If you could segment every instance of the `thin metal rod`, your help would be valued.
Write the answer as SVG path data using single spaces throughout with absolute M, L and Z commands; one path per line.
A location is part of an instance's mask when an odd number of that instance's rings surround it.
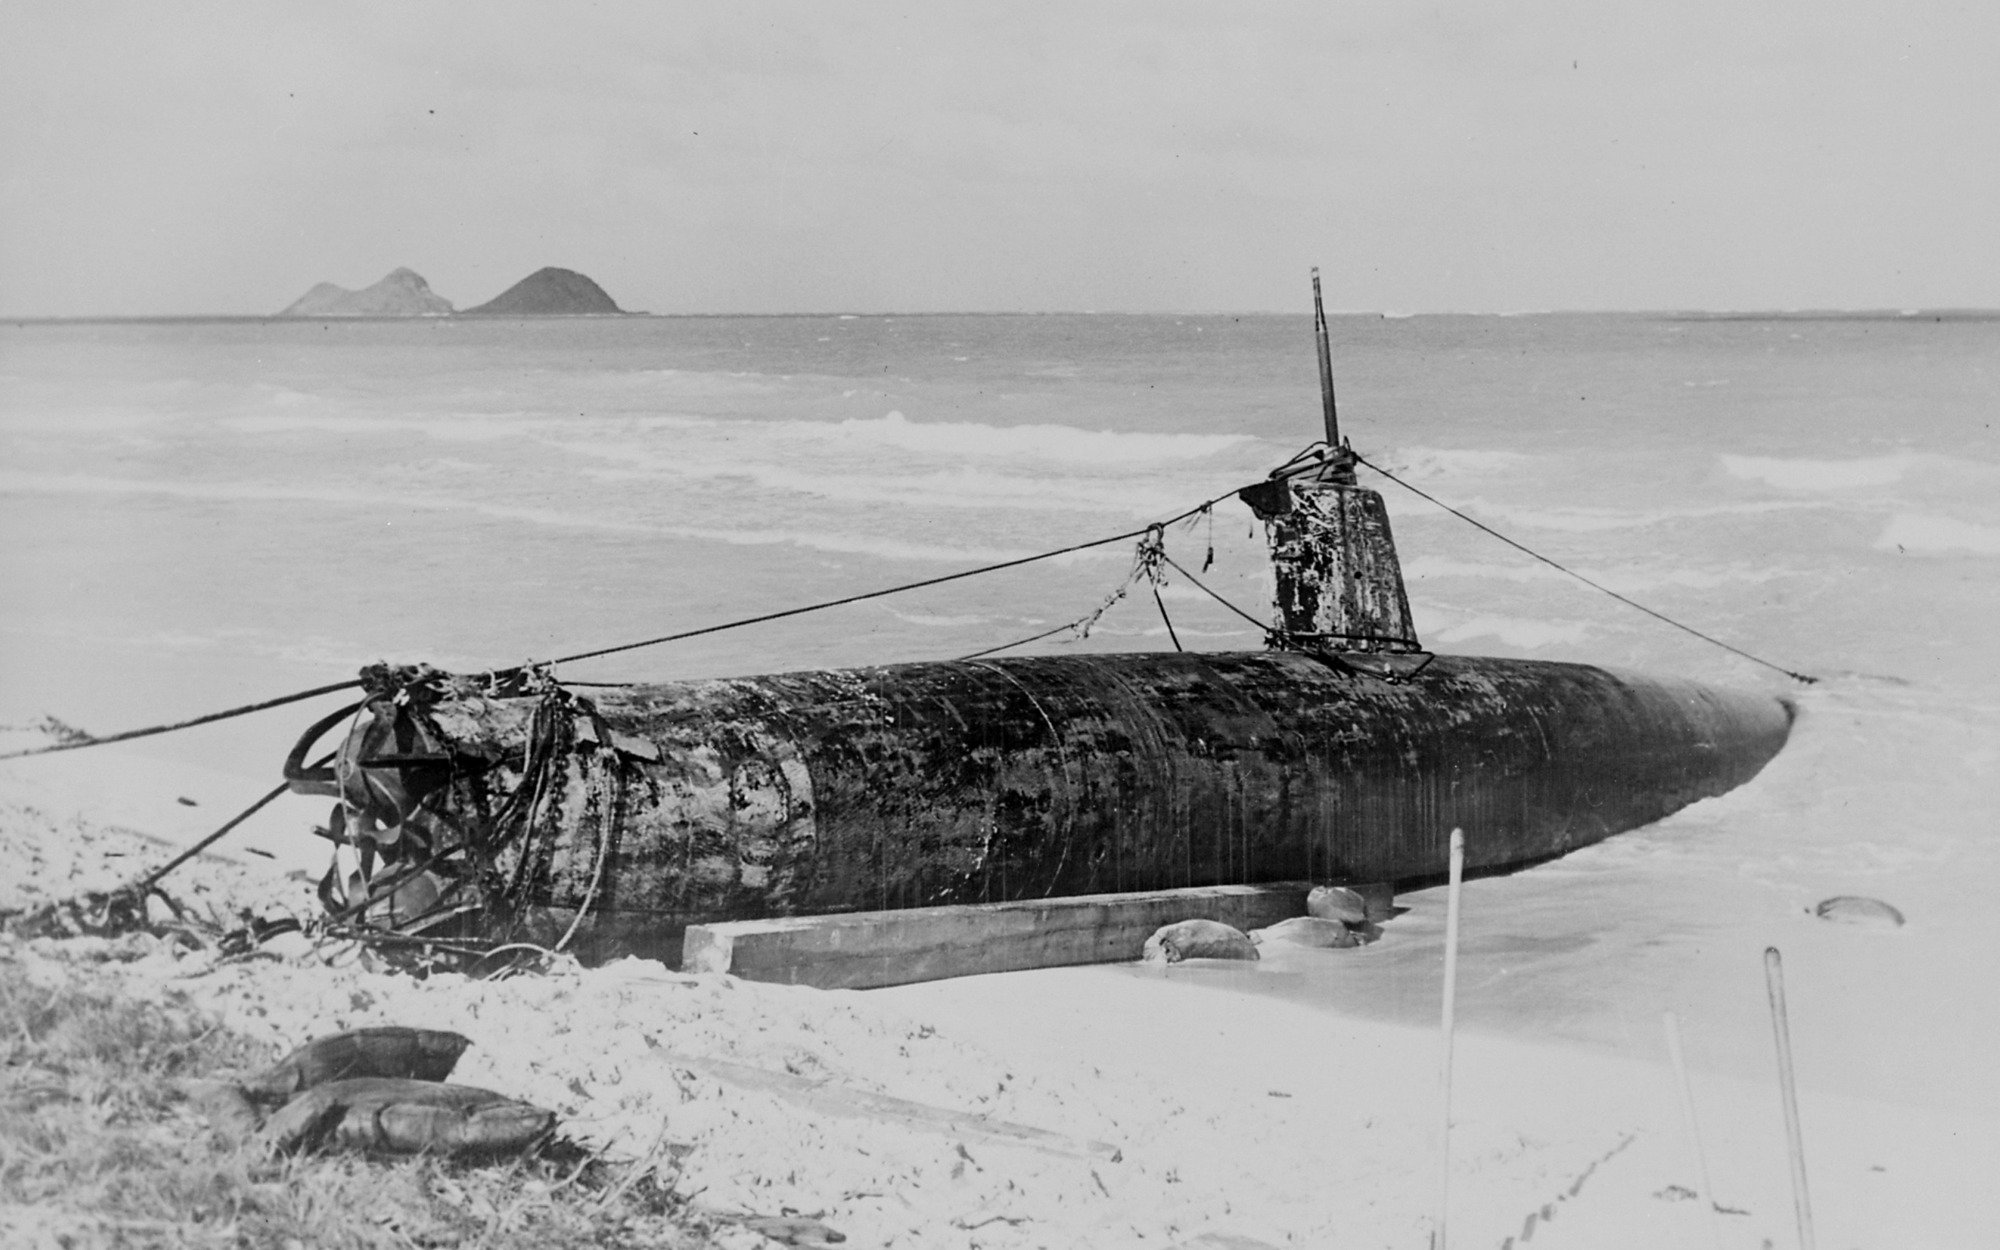
M 1433 1250 L 1446 1250 L 1451 1162 L 1450 1139 L 1458 941 L 1464 858 L 1464 835 L 1462 829 L 1454 828 L 1450 835 L 1448 884 L 1441 1027 L 1440 1120 L 1440 1154 L 1438 1204 L 1434 1222 Z
M 1311 269 L 1314 305 L 1314 325 L 1317 347 L 1325 432 L 1328 445 L 1337 448 L 1340 444 L 1328 329 L 1322 302 L 1319 269 L 1315 267 Z
M 1767 947 L 1764 960 L 1779 1066 L 1781 1088 L 1788 1138 L 1793 1195 L 1801 1250 L 1816 1250 L 1807 1186 L 1801 1127 L 1786 1008 L 1781 954 L 1776 947 Z
M 1700 1200 L 1706 1210 L 1711 1241 L 1716 1250 L 1721 1250 L 1722 1240 L 1717 1203 L 1696 1114 L 1691 1085 L 1683 1053 L 1680 1028 L 1676 1015 L 1668 1010 L 1662 1017 L 1667 1049 L 1677 1078 L 1684 1121 L 1696 1161 L 1701 1188 Z
M 1177 652 L 1184 650 L 1165 607 L 1156 583 L 1152 588 L 1152 593 L 1170 638 Z

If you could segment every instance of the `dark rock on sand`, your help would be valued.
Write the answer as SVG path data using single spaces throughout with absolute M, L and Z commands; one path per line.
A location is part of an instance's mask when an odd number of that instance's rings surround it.
M 1358 892 L 1341 886 L 1319 886 L 1311 890 L 1307 899 L 1308 916 L 1359 925 L 1368 919 L 1366 902 Z
M 292 317 L 383 317 L 448 315 L 453 311 L 451 303 L 432 292 L 424 278 L 408 268 L 397 268 L 375 284 L 357 291 L 322 282 L 277 315 Z
M 1204 919 L 1192 919 L 1160 927 L 1144 945 L 1144 960 L 1172 963 L 1193 958 L 1256 960 L 1260 958 L 1255 944 L 1241 931 L 1223 923 Z
M 546 267 L 528 276 L 488 303 L 465 310 L 462 315 L 527 316 L 584 315 L 622 315 L 624 310 L 620 309 L 606 292 L 586 275 L 560 268 Z

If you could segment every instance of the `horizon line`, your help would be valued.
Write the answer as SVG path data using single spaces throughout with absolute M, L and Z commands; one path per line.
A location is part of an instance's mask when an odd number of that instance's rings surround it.
M 0 320 L 20 324 L 102 324 L 168 322 L 432 322 L 534 320 L 614 321 L 628 319 L 823 319 L 856 318 L 1100 316 L 1113 317 L 1310 317 L 1310 312 L 1291 310 L 1135 310 L 1113 309 L 862 311 L 841 309 L 785 312 L 762 311 L 654 312 L 639 310 L 608 313 L 500 314 L 459 311 L 431 314 L 308 315 L 276 313 L 40 314 L 0 314 Z M 1417 311 L 1352 309 L 1328 310 L 1328 317 L 1402 320 L 1429 317 L 1493 317 L 1622 316 L 1700 319 L 1780 319 L 1803 320 L 1874 319 L 1901 320 L 2000 320 L 2000 306 L 1878 307 L 1838 308 L 1562 308 L 1507 310 L 1439 310 Z

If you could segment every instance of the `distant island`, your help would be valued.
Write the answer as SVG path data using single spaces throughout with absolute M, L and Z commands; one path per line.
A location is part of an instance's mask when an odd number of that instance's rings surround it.
M 315 317 L 382 317 L 451 315 L 453 305 L 433 292 L 424 278 L 408 268 L 397 268 L 376 283 L 360 290 L 350 290 L 328 282 L 318 284 L 281 312 L 280 316 Z
M 624 312 L 599 285 L 583 274 L 557 267 L 545 267 L 528 276 L 489 302 L 463 311 L 462 315 L 533 316 L 566 315 L 620 315 Z
M 539 316 L 627 315 L 596 282 L 583 274 L 557 267 L 545 267 L 526 277 L 489 302 L 464 310 L 455 310 L 451 302 L 433 292 L 424 278 L 408 268 L 397 268 L 372 286 L 356 291 L 323 281 L 277 315 L 287 317 Z

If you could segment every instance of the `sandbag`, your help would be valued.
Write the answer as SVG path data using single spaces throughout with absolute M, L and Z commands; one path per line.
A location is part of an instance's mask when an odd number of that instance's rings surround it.
M 327 1083 L 361 1077 L 397 1078 L 424 1081 L 441 1081 L 448 1077 L 470 1040 L 454 1032 L 377 1025 L 312 1040 L 241 1085 L 248 1097 L 267 1105 L 283 1104 L 300 1092 Z
M 554 1130 L 555 1113 L 479 1088 L 420 1080 L 362 1077 L 316 1085 L 294 1098 L 266 1121 L 261 1138 L 274 1150 L 291 1152 L 341 1148 L 377 1153 L 432 1153 L 448 1155 L 487 1155 L 520 1151 L 535 1145 Z

